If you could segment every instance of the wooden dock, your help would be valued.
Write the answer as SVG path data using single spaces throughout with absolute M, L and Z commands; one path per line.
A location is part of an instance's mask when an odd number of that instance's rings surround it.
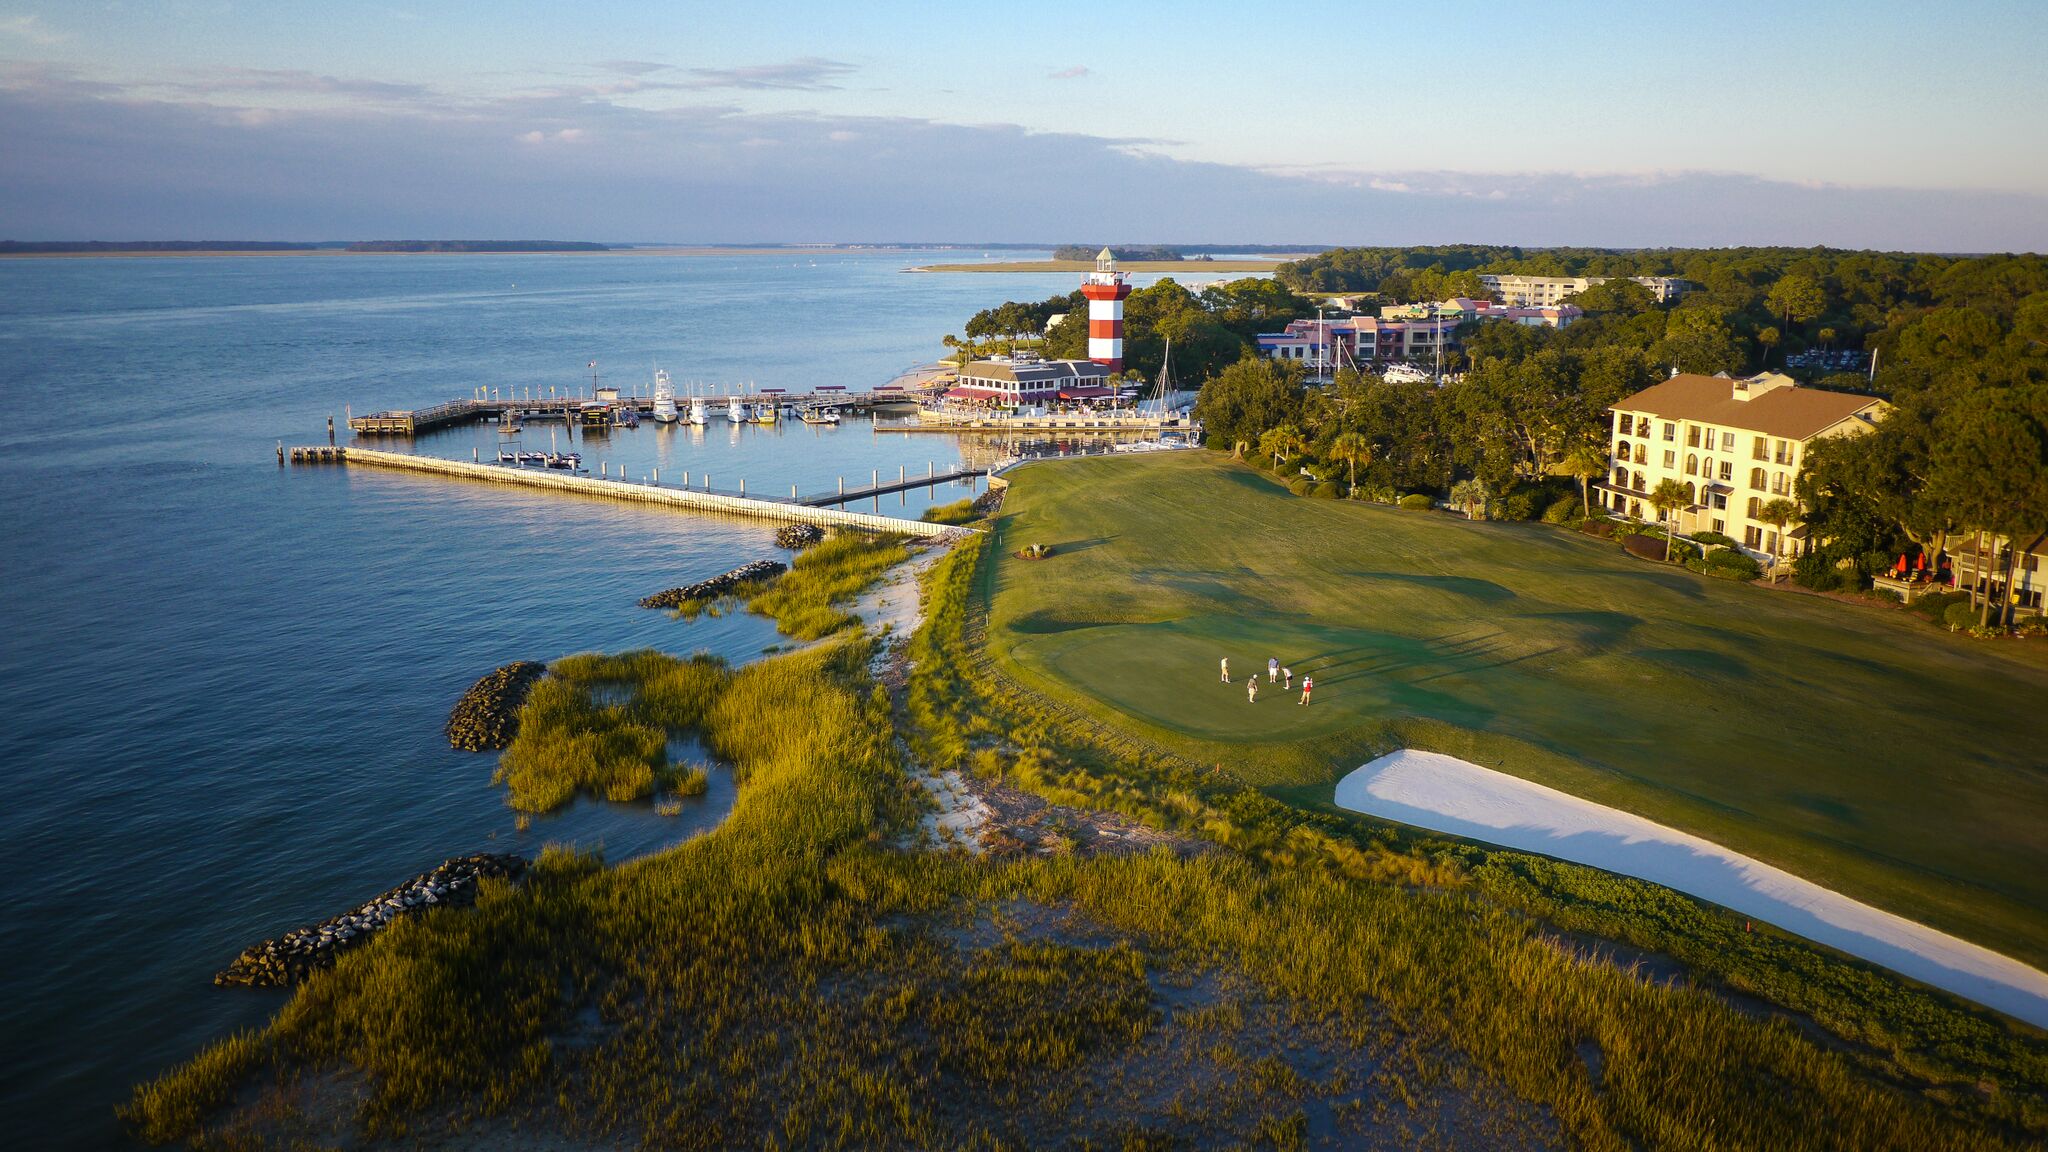
M 927 473 L 918 476 L 899 468 L 899 477 L 893 480 L 882 478 L 878 472 L 871 473 L 871 484 L 854 488 L 841 488 L 836 491 L 797 498 L 797 503 L 818 507 L 827 507 L 920 488 L 952 483 L 988 475 L 989 469 L 962 465 L 939 473 L 928 467 Z
M 842 494 L 787 500 L 598 477 L 560 471 L 448 459 L 354 447 L 315 446 L 290 449 L 293 462 L 334 462 L 585 495 L 608 499 L 654 504 L 785 522 L 803 523 L 932 538 L 956 531 L 955 527 L 825 506 L 983 473 L 979 470 L 911 477 Z

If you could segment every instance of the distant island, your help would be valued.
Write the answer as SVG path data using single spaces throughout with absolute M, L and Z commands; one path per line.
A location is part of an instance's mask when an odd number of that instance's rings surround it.
M 508 241 L 406 240 L 402 241 L 363 241 L 347 244 L 345 251 L 363 253 L 500 253 L 523 252 L 602 252 L 612 250 L 608 245 L 590 242 L 524 240 Z
M 302 252 L 320 249 L 340 249 L 342 242 L 319 243 L 248 241 L 16 241 L 0 241 L 0 255 L 14 254 L 29 255 L 147 253 L 187 254 L 196 253 L 257 253 Z

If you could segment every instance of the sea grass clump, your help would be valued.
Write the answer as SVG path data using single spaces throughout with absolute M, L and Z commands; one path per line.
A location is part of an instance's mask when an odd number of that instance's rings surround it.
M 517 661 L 498 668 L 480 679 L 458 700 L 447 722 L 446 733 L 452 747 L 471 752 L 506 748 L 516 733 L 518 712 L 533 684 L 547 670 L 543 664 L 529 661 Z

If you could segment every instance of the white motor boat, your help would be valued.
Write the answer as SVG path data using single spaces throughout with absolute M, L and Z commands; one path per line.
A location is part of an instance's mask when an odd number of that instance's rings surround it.
M 678 417 L 673 385 L 669 374 L 664 370 L 657 369 L 655 373 L 654 397 L 652 413 L 655 420 L 662 424 L 674 423 Z
M 750 414 L 747 405 L 737 399 L 733 399 L 728 402 L 727 415 L 728 420 L 736 424 L 749 422 Z
M 707 406 L 704 398 L 700 396 L 692 396 L 689 400 L 687 422 L 694 426 L 704 426 L 708 421 Z

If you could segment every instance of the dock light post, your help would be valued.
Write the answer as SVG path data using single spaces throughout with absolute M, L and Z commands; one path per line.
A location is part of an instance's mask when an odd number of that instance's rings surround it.
M 659 472 L 657 467 L 652 470 L 653 481 L 654 486 L 659 486 Z
M 792 482 L 790 493 L 791 500 L 794 501 L 797 497 L 797 485 Z
M 746 494 L 746 482 L 745 478 L 742 478 L 739 484 L 739 495 L 744 498 Z
M 844 481 L 843 476 L 838 477 L 838 494 L 843 497 L 844 491 Z

